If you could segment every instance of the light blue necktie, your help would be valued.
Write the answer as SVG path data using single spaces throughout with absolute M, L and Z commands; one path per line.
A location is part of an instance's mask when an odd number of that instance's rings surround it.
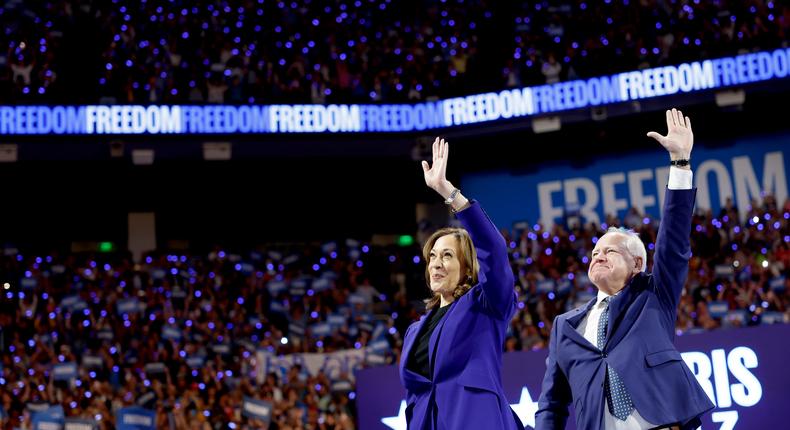
M 632 401 L 627 391 L 625 386 L 613 368 L 607 364 L 607 371 L 605 385 L 605 394 L 609 410 L 612 415 L 621 420 L 625 421 L 634 409 Z M 604 348 L 609 317 L 609 296 L 601 301 L 605 306 L 598 323 L 597 340 L 597 347 L 602 350 Z

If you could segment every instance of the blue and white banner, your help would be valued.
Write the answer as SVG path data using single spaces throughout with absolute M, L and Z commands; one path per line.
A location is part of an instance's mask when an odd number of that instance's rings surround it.
M 265 422 L 270 422 L 273 408 L 272 403 L 265 401 L 251 398 L 245 396 L 243 400 L 242 411 L 242 415 L 251 418 L 261 420 Z
M 96 421 L 74 418 L 66 418 L 65 423 L 64 430 L 98 430 L 98 425 Z
M 188 366 L 192 369 L 196 369 L 200 368 L 204 365 L 205 359 L 204 357 L 200 356 L 191 356 L 186 359 L 186 362 Z
M 378 340 L 370 343 L 367 347 L 369 352 L 381 355 L 387 352 L 391 349 L 390 345 L 388 341 L 384 339 Z
M 82 367 L 89 369 L 96 369 L 104 367 L 104 361 L 102 357 L 94 355 L 83 355 L 82 360 Z
M 150 273 L 151 278 L 156 280 L 160 280 L 165 278 L 167 272 L 166 271 L 162 269 L 157 268 L 151 270 Z
M 285 355 L 277 355 L 265 349 L 257 349 L 256 354 L 256 382 L 261 385 L 269 372 L 278 372 L 285 374 L 295 364 L 299 364 L 309 375 L 316 376 L 321 372 L 331 379 L 338 379 L 344 374 L 353 379 L 353 372 L 357 369 L 361 368 L 365 361 L 366 349 L 358 349 L 344 350 L 328 353 L 301 353 Z
M 734 277 L 735 272 L 734 267 L 730 264 L 719 264 L 714 267 L 714 275 L 718 278 L 731 280 L 735 278 Z
M 28 410 L 34 413 L 45 413 L 58 418 L 65 418 L 65 413 L 62 405 L 58 404 L 38 403 L 29 403 L 25 406 Z
M 708 303 L 708 311 L 711 317 L 716 318 L 721 318 L 728 314 L 729 308 L 728 303 L 725 301 L 714 301 Z
M 64 423 L 64 411 L 62 405 L 38 404 L 28 404 L 27 407 L 32 413 L 32 430 L 62 430 Z
M 269 292 L 272 296 L 275 296 L 282 292 L 286 291 L 288 287 L 286 283 L 283 281 L 272 280 L 267 283 L 267 288 Z
M 87 308 L 87 303 L 78 295 L 72 295 L 64 297 L 61 301 L 61 306 L 70 312 L 75 312 Z
M 75 134 L 100 135 L 183 134 L 347 133 L 368 132 L 412 132 L 470 124 L 485 123 L 577 109 L 736 86 L 785 78 L 790 72 L 790 47 L 776 50 L 639 70 L 612 75 L 474 95 L 414 104 L 355 105 L 319 105 L 165 106 L 118 105 L 56 106 L 0 106 L 0 135 L 52 135 Z
M 332 332 L 332 326 L 328 323 L 318 323 L 310 326 L 310 331 L 312 336 L 317 337 L 322 337 L 330 335 Z
M 313 290 L 317 292 L 321 292 L 330 289 L 332 286 L 331 280 L 322 276 L 321 278 L 316 279 L 312 282 L 311 286 Z
M 163 362 L 153 362 L 147 363 L 144 367 L 144 372 L 148 375 L 167 373 L 167 368 Z
M 784 313 L 773 311 L 768 311 L 761 314 L 761 324 L 770 324 L 785 323 Z
M 126 407 L 118 410 L 116 421 L 116 426 L 117 430 L 154 430 L 156 425 L 155 420 L 155 412 L 152 410 L 146 409 L 139 407 Z
M 348 302 L 353 305 L 369 303 L 368 296 L 363 295 L 358 293 L 353 293 L 348 296 Z
M 723 318 L 723 326 L 728 327 L 741 327 L 747 324 L 748 312 L 743 309 L 737 309 L 735 310 L 731 310 L 726 313 Z
M 371 339 L 375 340 L 379 340 L 379 339 L 384 337 L 386 333 L 386 328 L 384 323 L 380 322 L 376 324 L 374 329 L 371 335 Z
M 77 364 L 73 362 L 68 362 L 64 363 L 58 363 L 53 365 L 53 379 L 57 381 L 68 381 L 77 377 L 78 371 Z
M 336 392 L 334 393 L 341 392 L 347 392 L 352 391 L 353 387 L 350 381 L 344 380 L 336 380 L 331 383 L 330 387 L 331 391 Z
M 32 417 L 32 430 L 63 430 L 65 421 L 63 415 L 59 416 L 51 414 L 47 412 L 35 412 Z
M 622 220 L 630 208 L 636 208 L 638 212 L 649 217 L 645 222 L 660 216 L 669 172 L 666 152 L 652 139 L 643 136 L 646 153 L 596 159 L 587 168 L 574 168 L 570 164 L 559 162 L 527 175 L 514 175 L 510 172 L 500 171 L 472 174 L 462 177 L 461 186 L 466 194 L 477 198 L 497 225 L 509 228 L 515 224 L 528 221 L 530 226 L 539 221 L 545 228 L 557 222 L 565 224 L 567 206 L 577 206 L 582 222 L 599 224 L 605 220 L 605 214 L 611 214 Z M 718 214 L 729 198 L 738 209 L 740 221 L 744 222 L 753 199 L 761 203 L 765 193 L 772 194 L 777 202 L 785 202 L 788 197 L 788 173 L 790 158 L 786 156 L 790 134 L 763 137 L 743 138 L 724 149 L 695 148 L 693 154 L 694 184 L 697 188 L 696 209 L 702 211 L 711 210 L 713 214 Z M 655 130 L 662 131 L 666 128 L 664 114 L 655 113 Z M 715 122 L 717 118 L 691 118 L 697 122 Z M 774 221 L 757 220 L 768 228 L 773 228 Z
M 305 295 L 306 291 L 305 286 L 304 288 L 304 283 L 297 284 L 293 282 L 289 288 L 289 291 L 290 295 L 297 297 L 301 297 Z
M 341 327 L 347 323 L 347 319 L 345 316 L 338 314 L 330 314 L 327 318 L 327 322 L 334 327 Z
M 155 391 L 148 391 L 141 395 L 135 400 L 135 404 L 141 407 L 148 409 L 154 409 L 156 404 L 157 398 Z
M 542 293 L 546 293 L 551 292 L 554 290 L 555 286 L 555 281 L 550 278 L 548 279 L 541 280 L 536 283 L 536 286 L 537 292 Z
M 270 311 L 276 313 L 286 314 L 288 312 L 289 306 L 287 306 L 287 300 L 286 302 L 282 302 L 279 300 L 273 300 L 270 304 Z
M 304 337 L 305 331 L 305 327 L 303 324 L 299 323 L 290 323 L 288 328 L 288 332 L 289 336 L 301 338 Z
M 225 343 L 220 343 L 222 344 L 216 344 L 212 346 L 212 350 L 217 354 L 223 355 L 227 355 L 230 354 L 231 350 L 231 346 L 229 344 Z
M 240 266 L 240 271 L 243 275 L 248 276 L 254 272 L 254 268 L 253 264 L 247 263 L 241 263 Z
M 783 292 L 786 288 L 786 277 L 784 276 L 778 276 L 773 278 L 769 281 L 769 285 L 772 290 L 776 292 Z
M 181 330 L 178 326 L 172 325 L 165 325 L 162 329 L 162 338 L 169 340 L 179 340 L 182 338 L 182 334 Z
M 117 312 L 119 315 L 135 313 L 140 311 L 141 305 L 137 298 L 135 298 L 119 299 L 116 304 Z

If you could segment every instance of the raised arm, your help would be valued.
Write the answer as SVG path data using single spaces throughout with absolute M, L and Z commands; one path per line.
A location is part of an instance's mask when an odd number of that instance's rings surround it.
M 653 269 L 654 285 L 657 295 L 661 298 L 670 314 L 673 325 L 677 306 L 688 272 L 688 262 L 691 255 L 690 246 L 691 220 L 695 196 L 695 192 L 692 188 L 692 174 L 689 162 L 693 145 L 693 134 L 689 117 L 683 117 L 682 111 L 674 109 L 665 111 L 668 131 L 666 137 L 651 131 L 648 136 L 654 138 L 669 152 L 672 163 L 667 193 L 656 243 Z
M 514 278 L 508 258 L 505 240 L 477 202 L 469 200 L 446 179 L 446 170 L 449 151 L 448 143 L 438 137 L 433 144 L 433 166 L 424 161 L 422 163 L 426 184 L 442 196 L 449 203 L 471 237 L 475 247 L 480 267 L 478 281 L 482 287 L 484 295 L 483 300 L 487 308 L 503 319 L 511 316 L 515 305 Z
M 427 186 L 435 191 L 447 202 L 448 198 L 452 198 L 450 205 L 454 211 L 458 212 L 468 207 L 469 203 L 468 199 L 458 190 L 453 185 L 446 177 L 447 162 L 449 155 L 449 145 L 445 140 L 437 137 L 434 142 L 432 148 L 433 159 L 431 165 L 426 161 L 422 161 L 422 166 L 424 173 L 424 178 Z

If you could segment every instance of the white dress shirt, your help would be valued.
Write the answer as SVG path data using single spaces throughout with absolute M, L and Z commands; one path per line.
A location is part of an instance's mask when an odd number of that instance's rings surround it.
M 596 347 L 598 326 L 602 313 L 606 306 L 602 301 L 608 297 L 613 297 L 599 290 L 596 303 L 582 320 L 578 326 L 577 330 L 587 341 Z M 607 402 L 604 399 L 604 429 L 609 430 L 644 430 L 653 428 L 658 426 L 647 422 L 638 412 L 635 408 L 625 421 L 619 419 L 613 416 L 609 409 Z M 637 387 L 626 387 L 631 390 L 639 388 Z
M 668 182 L 667 187 L 674 190 L 681 189 L 692 189 L 693 175 L 692 170 L 682 169 L 671 165 L 670 169 Z
M 605 298 L 609 297 L 613 297 L 599 290 L 596 303 L 582 320 L 576 330 L 589 342 L 594 346 L 597 346 L 597 336 L 598 326 L 602 313 L 606 306 L 602 303 Z M 635 408 L 625 421 L 619 419 L 613 416 L 608 407 L 608 403 L 604 405 L 604 428 L 607 430 L 645 430 L 657 427 L 657 425 L 650 423 L 643 418 Z M 670 170 L 669 178 L 667 187 L 670 189 L 692 189 L 693 174 L 691 170 L 682 169 L 672 166 Z M 626 387 L 631 390 L 639 389 L 639 386 Z

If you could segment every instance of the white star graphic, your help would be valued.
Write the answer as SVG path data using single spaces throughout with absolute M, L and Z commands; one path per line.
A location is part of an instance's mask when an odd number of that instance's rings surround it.
M 528 389 L 525 385 L 522 389 L 519 403 L 510 405 L 516 413 L 524 425 L 530 427 L 535 428 L 535 414 L 538 409 L 538 403 L 533 401 Z
M 535 414 L 538 408 L 538 403 L 533 401 L 527 387 L 525 385 L 522 390 L 519 402 L 515 404 L 510 405 L 519 417 L 524 425 L 535 428 Z M 407 425 L 405 416 L 405 412 L 407 405 L 405 400 L 402 400 L 400 404 L 398 414 L 395 416 L 381 418 L 381 422 L 392 430 L 407 430 Z
M 381 422 L 385 425 L 394 430 L 407 430 L 407 424 L 405 415 L 405 411 L 407 407 L 407 404 L 405 400 L 402 400 L 400 404 L 399 410 L 397 416 L 394 416 L 381 418 Z

